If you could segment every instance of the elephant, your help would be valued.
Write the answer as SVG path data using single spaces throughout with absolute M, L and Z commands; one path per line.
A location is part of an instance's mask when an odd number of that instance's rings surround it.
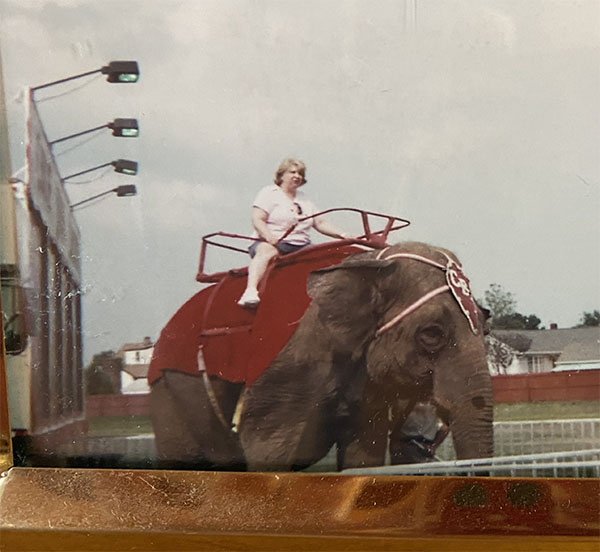
M 159 457 L 172 462 L 179 458 L 185 466 L 222 469 L 247 469 L 253 471 L 286 471 L 303 469 L 319 461 L 336 445 L 338 469 L 383 465 L 390 434 L 400 427 L 417 401 L 432 402 L 441 420 L 449 426 L 458 459 L 493 456 L 493 400 L 484 342 L 485 318 L 475 302 L 455 255 L 447 250 L 418 242 L 407 242 L 381 249 L 352 254 L 338 264 L 312 272 L 306 286 L 312 300 L 287 343 L 262 374 L 244 390 L 241 384 L 222 381 L 217 377 L 203 378 L 167 371 L 151 388 L 151 407 Z M 231 421 L 240 395 L 238 431 L 231 431 Z

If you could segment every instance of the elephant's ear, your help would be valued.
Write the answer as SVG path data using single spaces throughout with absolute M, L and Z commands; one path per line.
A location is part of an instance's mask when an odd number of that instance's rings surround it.
M 485 307 L 481 305 L 476 301 L 475 302 L 481 314 L 481 318 L 483 327 L 483 331 L 484 335 L 488 335 L 491 331 L 490 324 L 490 320 L 492 316 L 490 310 Z
M 394 267 L 394 262 L 390 260 L 379 260 L 371 257 L 367 258 L 356 258 L 350 257 L 339 264 L 313 271 L 308 278 L 307 287 L 308 295 L 314 299 L 318 298 L 320 289 L 322 288 L 325 282 L 335 285 L 337 277 L 344 278 L 335 274 L 345 274 L 351 277 L 366 277 L 370 280 L 375 277 L 381 275 L 387 275 L 390 271 L 390 267 Z
M 381 313 L 383 300 L 379 291 L 379 281 L 389 276 L 395 266 L 393 261 L 377 260 L 372 258 L 350 258 L 337 265 L 315 271 L 309 277 L 307 286 L 308 294 L 313 298 L 313 303 L 318 309 L 318 319 L 329 332 L 338 346 L 348 351 L 355 350 L 363 344 L 365 339 L 372 336 Z

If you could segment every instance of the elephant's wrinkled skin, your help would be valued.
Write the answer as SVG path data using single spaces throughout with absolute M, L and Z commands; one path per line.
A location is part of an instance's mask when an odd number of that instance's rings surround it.
M 420 297 L 446 283 L 444 271 L 414 259 L 378 260 L 376 251 L 351 256 L 339 265 L 311 274 L 308 285 L 312 301 L 293 336 L 268 368 L 245 393 L 239 429 L 239 439 L 249 470 L 282 470 L 299 469 L 315 463 L 337 443 L 339 468 L 383 465 L 389 431 L 402 422 L 407 411 L 396 406 L 415 399 L 433 399 L 441 418 L 449 424 L 458 458 L 491 456 L 493 452 L 492 395 L 483 339 L 483 317 L 479 315 L 477 335 L 472 331 L 465 316 L 449 291 L 436 296 L 378 337 L 375 331 Z M 416 253 L 446 265 L 442 250 L 420 243 L 406 243 L 391 247 L 384 256 L 399 252 Z M 211 446 L 231 438 L 212 422 L 200 421 L 205 442 L 202 453 L 209 459 Z
M 383 464 L 390 425 L 388 410 L 404 398 L 433 398 L 441 416 L 450 425 L 458 458 L 490 456 L 493 451 L 491 382 L 487 367 L 483 337 L 483 320 L 479 317 L 478 335 L 474 334 L 450 291 L 435 297 L 376 339 L 375 330 L 422 296 L 445 283 L 444 273 L 439 269 L 412 259 L 376 260 L 376 251 L 350 257 L 335 268 L 320 271 L 309 279 L 309 292 L 313 299 L 294 335 L 272 364 L 247 392 L 239 430 L 240 439 L 250 469 L 287 469 L 308 466 L 326 454 L 333 443 L 338 443 L 338 467 L 370 466 Z M 385 256 L 401 251 L 415 253 L 445 264 L 441 251 L 424 244 L 409 243 L 391 248 Z M 395 413 L 393 424 L 403 423 L 404 413 L 391 410 Z

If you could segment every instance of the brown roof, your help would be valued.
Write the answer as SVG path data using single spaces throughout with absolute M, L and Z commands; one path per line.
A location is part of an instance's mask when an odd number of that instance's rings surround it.
M 148 349 L 154 346 L 154 344 L 152 343 L 127 343 L 129 344 L 125 344 L 118 350 L 123 352 L 128 351 L 143 350 Z
M 600 361 L 600 345 L 591 343 L 581 344 L 583 343 L 573 343 L 566 346 L 559 358 L 558 362 L 598 361 Z
M 143 378 L 147 378 L 149 365 L 147 364 L 128 364 L 123 366 L 122 370 L 126 372 L 131 375 L 134 379 Z
M 145 350 L 150 348 L 154 346 L 154 344 L 150 337 L 145 337 L 142 342 L 132 343 L 127 343 L 121 346 L 118 352 L 119 354 L 128 351 Z
M 541 330 L 492 330 L 493 334 L 502 341 L 503 337 L 519 335 L 526 337 L 531 343 L 528 350 L 524 352 L 525 355 L 542 354 L 549 354 L 560 355 L 565 351 L 570 361 L 587 360 L 594 360 L 600 358 L 600 327 L 581 327 L 577 328 Z M 561 357 L 561 361 L 566 360 Z

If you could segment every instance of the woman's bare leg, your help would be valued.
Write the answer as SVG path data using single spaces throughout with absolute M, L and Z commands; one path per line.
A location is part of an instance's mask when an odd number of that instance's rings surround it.
M 266 271 L 269 261 L 279 253 L 276 247 L 266 242 L 260 242 L 256 249 L 256 254 L 251 260 L 248 270 L 248 280 L 246 289 L 238 302 L 241 306 L 255 306 L 259 303 L 258 290 L 258 286 Z

